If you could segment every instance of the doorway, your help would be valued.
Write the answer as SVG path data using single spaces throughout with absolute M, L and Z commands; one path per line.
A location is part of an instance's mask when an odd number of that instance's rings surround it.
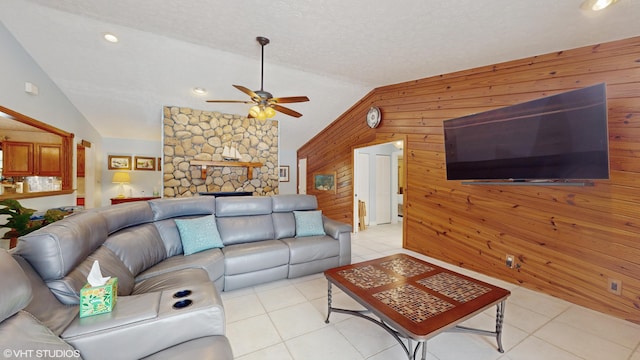
M 353 223 L 354 232 L 362 231 L 368 227 L 384 224 L 395 224 L 402 220 L 398 215 L 403 212 L 398 210 L 402 201 L 397 199 L 404 194 L 398 194 L 400 188 L 399 184 L 401 180 L 398 178 L 400 166 L 404 166 L 403 157 L 403 140 L 385 143 L 375 144 L 359 148 L 354 148 L 354 192 L 353 196 L 354 214 Z M 362 227 L 361 221 L 365 221 Z M 361 216 L 363 210 L 365 215 Z

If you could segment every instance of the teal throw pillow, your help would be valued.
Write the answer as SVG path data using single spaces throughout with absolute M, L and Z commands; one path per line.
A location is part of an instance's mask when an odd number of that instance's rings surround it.
M 175 222 L 179 231 L 183 249 L 183 253 L 185 256 L 212 248 L 222 248 L 224 245 L 218 231 L 214 214 L 198 218 L 188 219 L 176 219 Z
M 296 227 L 296 237 L 303 237 L 310 236 L 325 235 L 323 223 L 322 218 L 322 213 L 320 209 L 315 211 L 293 211 L 295 219 Z

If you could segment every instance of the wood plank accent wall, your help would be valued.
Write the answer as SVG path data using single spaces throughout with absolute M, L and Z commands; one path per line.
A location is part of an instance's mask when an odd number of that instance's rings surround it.
M 543 55 L 377 88 L 372 91 L 297 151 L 298 159 L 307 158 L 307 192 L 313 195 L 311 176 L 318 172 L 337 172 L 338 193 L 317 193 L 319 206 L 328 217 L 351 223 L 353 218 L 353 152 L 355 148 L 397 139 L 406 139 L 404 160 L 407 178 L 404 206 L 404 247 L 411 250 L 567 300 L 636 323 L 640 323 L 640 36 L 628 39 Z M 506 106 L 595 84 L 607 83 L 611 180 L 596 181 L 594 187 L 512 186 L 474 186 L 446 180 L 442 120 Z M 373 105 L 381 107 L 383 119 L 378 129 L 369 129 L 365 123 L 366 111 Z M 622 296 L 617 296 L 607 291 L 609 278 L 622 281 Z M 505 266 L 505 254 L 515 254 L 519 269 L 510 269 Z

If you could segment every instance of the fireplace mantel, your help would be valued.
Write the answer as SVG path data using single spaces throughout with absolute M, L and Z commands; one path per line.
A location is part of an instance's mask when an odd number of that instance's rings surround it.
M 253 168 L 261 167 L 265 164 L 258 162 L 248 162 L 226 161 L 218 161 L 196 160 L 191 160 L 189 165 L 197 166 L 201 166 L 201 178 L 204 179 L 206 178 L 206 170 L 208 166 L 219 167 L 247 167 L 247 176 L 249 179 L 253 178 Z

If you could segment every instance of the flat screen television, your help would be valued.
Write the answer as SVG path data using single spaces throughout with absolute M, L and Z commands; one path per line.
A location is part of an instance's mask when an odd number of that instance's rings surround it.
M 609 179 L 608 132 L 607 119 L 606 88 L 604 83 L 490 111 L 444 121 L 444 128 L 447 180 L 508 180 L 512 181 L 543 180 L 555 181 Z

